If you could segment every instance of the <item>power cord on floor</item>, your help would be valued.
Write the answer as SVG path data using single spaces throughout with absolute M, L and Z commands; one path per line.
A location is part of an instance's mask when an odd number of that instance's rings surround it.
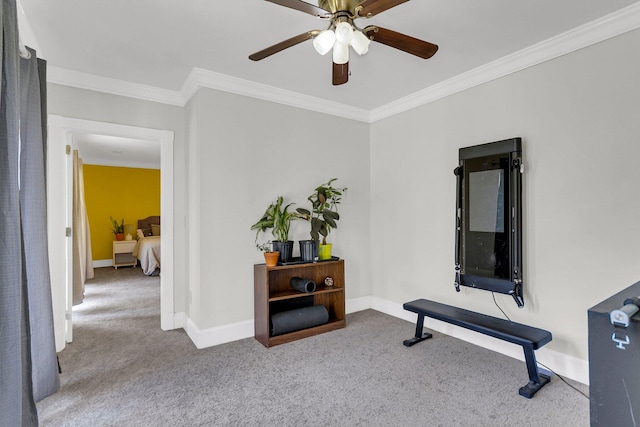
M 589 395 L 583 392 L 576 387 L 572 385 L 561 376 L 553 371 L 553 370 L 541 362 L 536 362 L 542 366 L 556 376 L 563 382 L 568 386 L 585 397 L 585 398 L 589 399 Z M 512 321 L 502 308 L 499 305 L 496 300 L 494 291 L 492 295 L 494 303 L 503 314 L 507 320 Z

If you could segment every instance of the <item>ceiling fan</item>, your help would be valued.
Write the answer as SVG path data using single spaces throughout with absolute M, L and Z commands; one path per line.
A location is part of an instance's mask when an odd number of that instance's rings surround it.
M 353 22 L 358 18 L 369 18 L 409 0 L 318 0 L 319 7 L 301 0 L 265 0 L 277 4 L 294 9 L 330 22 L 326 30 L 311 30 L 252 54 L 248 58 L 254 61 L 258 61 L 302 42 L 313 39 L 314 47 L 322 56 L 333 49 L 333 72 L 332 81 L 333 85 L 347 84 L 349 71 L 349 47 L 360 55 L 367 52 L 370 41 L 375 41 L 417 56 L 424 59 L 430 59 L 437 51 L 439 46 L 397 32 L 373 25 L 361 29 Z

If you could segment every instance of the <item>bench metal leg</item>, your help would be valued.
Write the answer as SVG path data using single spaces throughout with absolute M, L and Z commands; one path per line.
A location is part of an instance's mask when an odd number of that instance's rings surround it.
M 423 334 L 424 315 L 418 314 L 418 317 L 416 325 L 415 335 L 413 338 L 403 341 L 403 344 L 408 347 L 410 347 L 419 342 L 423 341 L 432 337 L 432 334 L 427 332 Z
M 539 373 L 533 347 L 531 346 L 523 346 L 524 353 L 528 372 L 530 380 L 528 384 L 519 389 L 519 393 L 520 395 L 530 399 L 546 384 L 550 381 L 550 377 Z

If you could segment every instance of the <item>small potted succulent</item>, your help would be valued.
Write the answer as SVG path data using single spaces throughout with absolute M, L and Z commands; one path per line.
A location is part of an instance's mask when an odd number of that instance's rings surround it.
M 275 240 L 271 242 L 274 251 L 279 252 L 279 262 L 287 262 L 291 260 L 293 249 L 293 242 L 288 239 L 291 221 L 301 218 L 296 212 L 290 212 L 289 209 L 293 202 L 283 207 L 284 199 L 280 195 L 275 202 L 271 203 L 263 215 L 258 222 L 251 226 L 251 230 L 257 230 L 256 237 L 256 242 L 260 233 L 270 229 Z
M 314 244 L 318 245 L 317 252 L 317 257 L 321 260 L 331 259 L 332 244 L 327 243 L 326 239 L 333 229 L 337 228 L 337 222 L 340 217 L 337 211 L 337 208 L 341 201 L 342 196 L 346 193 L 347 188 L 334 188 L 333 184 L 338 178 L 332 178 L 328 182 L 317 187 L 308 199 L 312 206 L 312 211 L 301 208 L 297 209 L 298 214 L 304 219 L 310 222 L 311 228 L 310 235 Z M 303 251 L 303 243 L 301 240 L 301 255 Z M 319 241 L 322 235 L 322 242 Z
M 124 240 L 124 219 L 121 220 L 120 224 L 112 217 L 110 215 L 110 220 L 112 224 L 112 231 L 115 236 L 117 241 L 121 241 Z
M 279 256 L 279 251 L 273 251 L 271 242 L 267 242 L 262 244 L 258 243 L 256 245 L 257 249 L 263 253 L 265 260 L 265 262 L 268 267 L 272 267 L 277 265 Z

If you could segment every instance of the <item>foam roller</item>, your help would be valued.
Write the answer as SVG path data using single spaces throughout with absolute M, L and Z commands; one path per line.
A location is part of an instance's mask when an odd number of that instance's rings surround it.
M 302 292 L 310 293 L 316 291 L 316 283 L 312 280 L 299 277 L 292 277 L 290 280 L 290 285 L 292 288 Z
M 271 316 L 272 330 L 272 336 L 274 336 L 322 325 L 327 323 L 329 319 L 328 311 L 324 305 L 315 305 L 278 313 Z

